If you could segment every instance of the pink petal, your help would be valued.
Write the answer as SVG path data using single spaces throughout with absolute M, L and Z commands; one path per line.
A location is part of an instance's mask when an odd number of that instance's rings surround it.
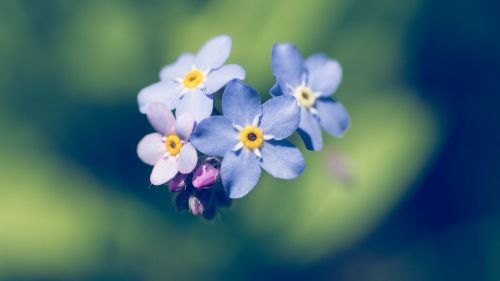
M 180 152 L 178 160 L 178 167 L 180 172 L 184 174 L 190 173 L 191 172 L 195 169 L 198 159 L 196 149 L 189 143 L 185 143 L 187 144 L 184 144 Z
M 178 173 L 177 165 L 177 161 L 175 157 L 168 157 L 166 158 L 161 158 L 155 165 L 151 174 L 150 180 L 153 185 L 160 185 L 164 184 L 174 177 Z
M 189 140 L 190 136 L 194 126 L 195 121 L 194 116 L 191 112 L 186 112 L 177 117 L 177 121 L 175 127 L 175 128 L 177 134 L 182 140 L 187 141 Z
M 155 130 L 163 135 L 168 135 L 173 132 L 175 124 L 175 118 L 169 108 L 161 103 L 155 102 L 150 105 L 147 114 L 148 119 L 151 124 Z
M 145 163 L 151 165 L 155 165 L 161 157 L 165 154 L 166 150 L 164 144 L 162 140 L 162 135 L 156 133 L 152 133 L 147 135 L 138 143 L 137 150 L 138 157 Z

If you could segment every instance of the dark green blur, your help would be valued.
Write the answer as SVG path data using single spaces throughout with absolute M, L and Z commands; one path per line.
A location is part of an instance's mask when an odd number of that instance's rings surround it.
M 449 91 L 446 87 L 438 88 L 423 63 L 436 47 L 425 40 L 439 40 L 439 30 L 429 30 L 427 20 L 441 22 L 431 11 L 442 4 L 424 0 L 380 0 L 238 1 L 230 0 L 208 1 L 2 1 L 0 8 L 0 280 L 304 280 L 308 278 L 334 280 L 442 280 L 475 277 L 479 280 L 499 280 L 500 227 L 494 221 L 499 215 L 486 208 L 478 210 L 488 215 L 458 220 L 456 224 L 434 222 L 435 227 L 427 227 L 425 216 L 416 225 L 407 220 L 426 207 L 427 194 L 416 204 L 411 202 L 422 186 L 441 185 L 453 197 L 453 185 L 429 179 L 450 139 L 456 122 L 449 113 L 455 109 L 448 96 L 436 97 L 428 93 Z M 227 34 L 233 37 L 233 50 L 228 62 L 241 64 L 247 71 L 247 82 L 257 88 L 265 100 L 274 82 L 270 67 L 270 48 L 276 42 L 293 42 L 307 55 L 320 51 L 340 61 L 344 70 L 344 79 L 335 97 L 345 105 L 353 123 L 343 139 L 323 135 L 327 144 L 320 153 L 304 152 L 307 163 L 305 174 L 293 181 L 278 180 L 266 175 L 249 195 L 234 202 L 211 222 L 175 211 L 173 197 L 165 188 L 149 187 L 150 167 L 140 162 L 135 153 L 137 141 L 152 129 L 136 106 L 136 95 L 140 89 L 158 80 L 159 70 L 183 52 L 194 52 L 208 39 L 219 34 Z M 474 260 L 452 258 L 463 253 L 438 246 L 449 238 L 460 246 L 478 234 L 486 245 L 464 249 L 463 255 L 473 251 Z M 463 275 L 450 272 L 467 266 L 474 267 Z M 446 206 L 432 203 L 429 207 L 438 214 Z M 459 16 L 469 10 L 464 7 L 455 11 Z M 458 30 L 478 27 L 466 24 Z M 470 155 L 467 161 L 479 161 Z M 482 187 L 493 183 L 486 179 Z M 292 141 L 302 145 L 296 136 Z

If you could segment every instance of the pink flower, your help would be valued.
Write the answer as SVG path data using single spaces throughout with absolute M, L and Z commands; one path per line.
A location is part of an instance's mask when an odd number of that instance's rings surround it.
M 146 135 L 139 143 L 137 149 L 137 153 L 140 159 L 145 163 L 154 166 L 150 178 L 151 184 L 156 185 L 165 184 L 170 180 L 179 172 L 182 174 L 189 174 L 195 169 L 198 159 L 196 150 L 189 141 L 195 122 L 193 114 L 187 112 L 178 117 L 177 121 L 172 113 L 167 106 L 155 102 L 150 105 L 147 114 L 148 120 L 157 132 Z

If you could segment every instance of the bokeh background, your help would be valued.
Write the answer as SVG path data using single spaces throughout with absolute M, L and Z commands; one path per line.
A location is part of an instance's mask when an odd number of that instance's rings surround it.
M 435 0 L 354 0 L 150 1 L 18 1 L 0 0 L 0 280 L 500 280 L 500 211 L 498 202 L 500 182 L 499 91 L 500 42 L 498 35 L 500 5 L 498 1 Z M 295 181 L 282 181 L 265 176 L 254 191 L 209 222 L 174 210 L 172 195 L 164 188 L 149 187 L 150 168 L 137 159 L 134 148 L 142 136 L 152 130 L 146 120 L 137 110 L 136 95 L 141 88 L 156 81 L 161 66 L 173 62 L 180 52 L 195 52 L 206 40 L 219 33 L 233 36 L 233 50 L 229 61 L 247 68 L 247 82 L 255 86 L 266 100 L 273 81 L 270 66 L 270 47 L 277 42 L 294 42 L 306 56 L 319 51 L 339 60 L 344 68 L 344 81 L 335 96 L 349 109 L 353 125 L 342 140 L 325 136 L 327 146 L 319 153 L 304 152 L 308 165 L 305 173 Z

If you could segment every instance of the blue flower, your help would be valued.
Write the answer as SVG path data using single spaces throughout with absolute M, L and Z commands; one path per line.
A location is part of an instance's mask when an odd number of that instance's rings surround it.
M 337 137 L 341 137 L 349 126 L 350 120 L 347 112 L 343 105 L 330 97 L 336 90 L 342 78 L 342 71 L 338 62 L 330 59 L 321 54 L 315 54 L 304 60 L 298 49 L 293 44 L 277 44 L 272 47 L 271 62 L 274 76 L 276 77 L 277 82 L 270 91 L 272 96 L 290 95 L 295 97 L 300 108 L 300 117 L 299 132 L 306 146 L 310 150 L 321 150 L 323 143 L 321 132 L 321 127 L 328 133 Z
M 211 156 L 224 157 L 221 166 L 221 177 L 223 185 L 229 197 L 234 198 L 242 197 L 252 190 L 259 180 L 262 168 L 275 177 L 283 179 L 293 179 L 303 172 L 305 166 L 304 159 L 300 151 L 291 143 L 285 139 L 295 132 L 299 123 L 299 110 L 293 97 L 285 95 L 271 99 L 262 105 L 260 95 L 252 88 L 237 80 L 233 80 L 227 84 L 222 99 L 222 106 L 223 116 L 213 116 L 199 123 L 192 135 L 191 142 L 200 152 Z
M 231 51 L 231 39 L 229 36 L 221 35 L 211 39 L 205 43 L 196 55 L 190 53 L 186 53 L 179 56 L 176 62 L 163 68 L 160 73 L 160 81 L 141 90 L 138 96 L 139 109 L 141 113 L 147 113 L 150 104 L 154 102 L 159 102 L 164 104 L 171 110 L 175 108 L 178 116 L 186 112 L 191 112 L 194 116 L 197 122 L 211 115 L 213 108 L 213 94 L 223 87 L 227 82 L 234 78 L 245 79 L 245 71 L 241 66 L 233 64 L 228 65 L 224 65 Z

